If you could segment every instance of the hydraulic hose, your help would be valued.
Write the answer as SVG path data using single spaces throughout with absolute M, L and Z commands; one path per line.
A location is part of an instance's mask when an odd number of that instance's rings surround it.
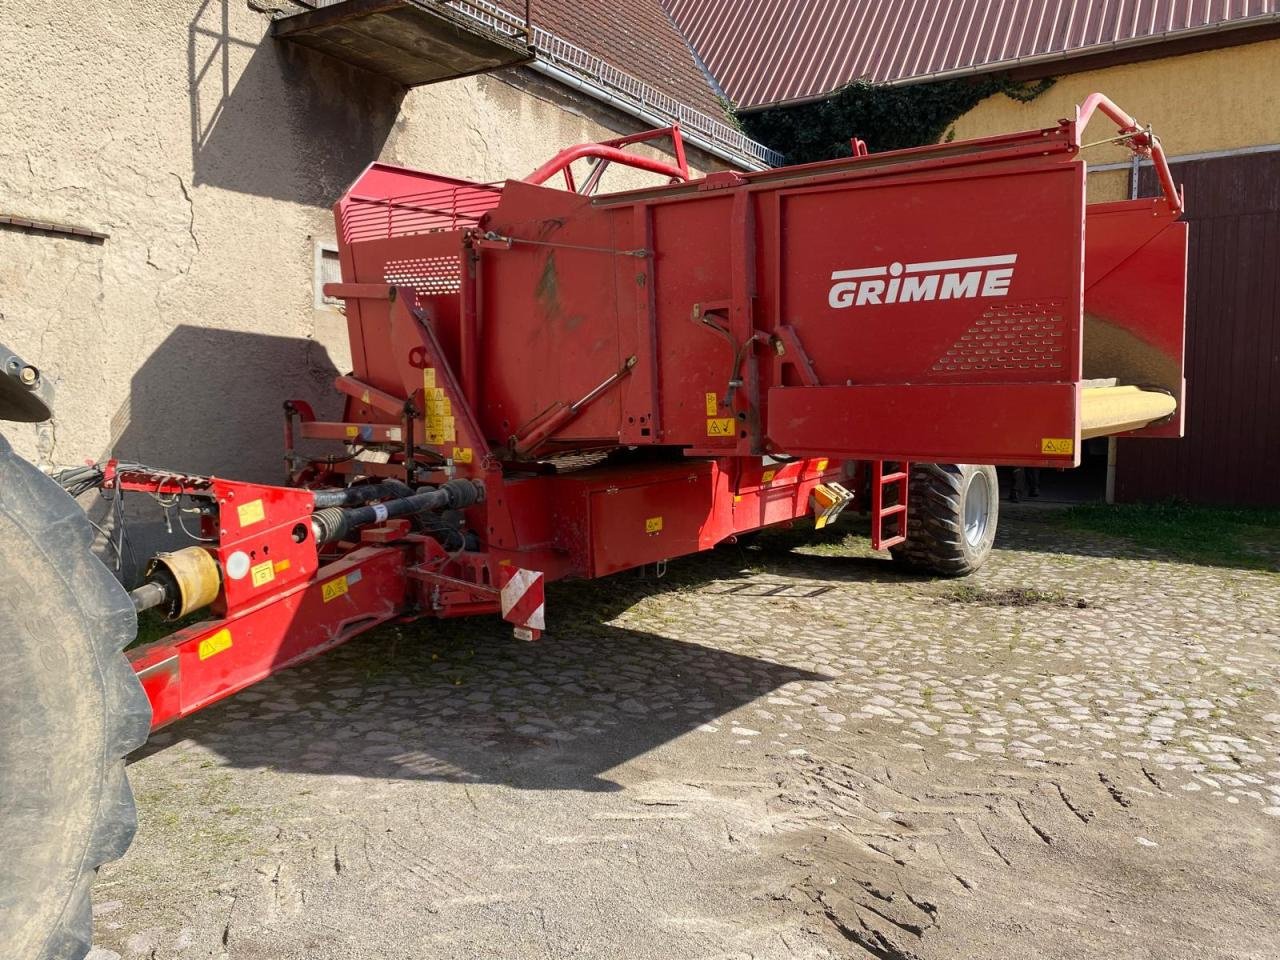
M 314 490 L 313 496 L 316 509 L 356 506 L 393 497 L 407 497 L 413 495 L 413 490 L 406 484 L 398 480 L 389 479 L 376 483 L 358 485 L 339 489 Z
M 367 525 L 432 510 L 459 509 L 475 505 L 481 498 L 483 488 L 478 482 L 462 479 L 454 479 L 437 488 L 420 487 L 417 493 L 380 503 L 351 507 L 334 506 L 321 509 L 312 515 L 312 526 L 318 545 L 343 539 L 352 531 Z

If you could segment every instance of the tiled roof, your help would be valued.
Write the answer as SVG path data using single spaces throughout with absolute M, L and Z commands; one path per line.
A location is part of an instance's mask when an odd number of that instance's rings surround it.
M 902 83 L 942 74 L 1006 69 L 1028 58 L 1068 58 L 1121 46 L 1280 19 L 1280 0 L 933 0 L 661 0 L 666 9 L 721 88 L 738 107 L 745 108 L 824 94 L 860 77 L 875 83 Z
M 530 18 L 533 24 L 569 41 L 626 71 L 655 88 L 694 109 L 718 118 L 724 113 L 707 79 L 697 64 L 691 51 L 658 0 L 532 0 Z M 524 7 L 523 0 L 501 0 L 500 5 L 522 16 Z

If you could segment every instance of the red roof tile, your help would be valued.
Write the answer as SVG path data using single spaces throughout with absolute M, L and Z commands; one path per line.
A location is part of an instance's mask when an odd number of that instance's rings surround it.
M 907 82 L 954 71 L 997 70 L 1025 57 L 1070 57 L 1114 46 L 1176 36 L 1215 26 L 1240 26 L 1280 18 L 1280 0 L 922 0 L 662 0 L 663 5 L 729 98 L 742 109 L 826 93 L 860 77 L 875 83 Z

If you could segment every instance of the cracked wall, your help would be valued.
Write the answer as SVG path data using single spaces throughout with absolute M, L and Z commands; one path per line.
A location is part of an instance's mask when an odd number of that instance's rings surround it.
M 289 396 L 309 400 L 321 411 L 337 411 L 329 379 L 348 364 L 345 324 L 337 312 L 314 308 L 314 243 L 334 238 L 330 205 L 367 163 L 378 159 L 484 181 L 524 175 L 563 146 L 636 130 L 635 121 L 523 72 L 468 78 L 409 91 L 320 55 L 269 40 L 269 18 L 241 0 L 64 6 L 21 0 L 0 7 L 0 211 L 92 227 L 111 235 L 103 244 L 9 230 L 0 233 L 0 338 L 45 371 L 55 384 L 55 420 L 45 427 L 5 427 L 19 451 L 46 465 L 76 463 L 113 453 L 181 469 L 268 480 L 280 477 L 280 402 Z M 654 182 L 611 170 L 606 189 Z
M 56 413 L 51 424 L 4 426 L 17 450 L 44 466 L 76 464 L 113 455 L 181 470 L 269 481 L 281 479 L 281 401 L 307 399 L 323 417 L 341 411 L 330 380 L 349 365 L 345 321 L 335 310 L 315 307 L 315 244 L 334 239 L 331 205 L 367 163 L 380 160 L 483 181 L 523 176 L 564 146 L 636 131 L 638 122 L 526 71 L 468 78 L 408 91 L 321 55 L 270 40 L 268 16 L 241 0 L 61 5 L 21 0 L 0 6 L 0 212 L 90 227 L 110 235 L 100 243 L 0 228 L 0 338 L 53 379 Z M 614 167 L 605 178 L 604 189 L 654 183 L 652 177 Z M 153 511 L 138 551 L 144 559 L 160 531 Z M 101 503 L 93 516 L 109 524 Z
M 241 0 L 65 5 L 20 0 L 0 6 L 0 212 L 89 227 L 110 235 L 100 243 L 0 228 L 0 339 L 46 372 L 55 387 L 55 419 L 45 425 L 4 425 L 17 451 L 46 467 L 116 456 L 184 470 L 275 482 L 281 478 L 283 399 L 306 399 L 324 417 L 341 411 L 331 378 L 349 365 L 346 323 L 333 308 L 315 308 L 315 244 L 335 237 L 331 205 L 366 164 L 378 159 L 480 181 L 523 176 L 564 146 L 639 130 L 634 120 L 521 69 L 408 90 L 319 54 L 269 40 L 270 17 Z M 142 503 L 132 535 L 140 563 L 164 536 L 164 525 Z M 612 168 L 604 189 L 654 183 L 648 175 Z M 109 510 L 100 502 L 91 515 L 110 526 Z

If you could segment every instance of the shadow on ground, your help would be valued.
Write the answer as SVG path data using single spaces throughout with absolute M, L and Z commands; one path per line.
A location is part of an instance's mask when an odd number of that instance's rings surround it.
M 786 663 L 733 651 L 765 647 L 770 618 L 786 608 L 773 601 L 812 599 L 840 586 L 881 584 L 916 579 L 848 536 L 857 529 L 851 521 L 840 533 L 783 532 L 670 563 L 664 577 L 626 573 L 594 582 L 553 584 L 548 593 L 549 633 L 533 645 L 512 639 L 509 626 L 495 617 L 421 622 L 380 628 L 305 665 L 289 670 L 154 736 L 146 751 L 167 750 L 192 740 L 234 767 L 360 777 L 502 784 L 519 789 L 617 790 L 608 771 L 791 684 L 832 679 L 805 663 Z M 1087 535 L 1019 519 L 1002 530 L 999 548 L 1095 554 Z M 695 590 L 704 595 L 731 594 L 753 613 L 729 622 L 689 623 L 686 604 L 665 604 L 663 594 Z M 644 631 L 613 621 L 636 604 L 644 604 Z M 1117 545 L 1109 539 L 1098 542 L 1096 556 L 1114 555 Z M 741 636 L 743 622 L 752 624 L 753 636 Z
M 635 572 L 601 581 L 552 585 L 547 598 L 551 631 L 533 645 L 512 639 L 509 625 L 493 616 L 382 627 L 307 664 L 291 669 L 156 735 L 136 758 L 192 740 L 237 767 L 377 778 L 403 778 L 503 784 L 522 789 L 614 790 L 607 771 L 793 682 L 828 679 L 820 672 L 608 623 L 633 603 L 670 590 L 731 588 L 747 573 L 757 573 L 737 546 L 672 564 L 667 577 L 642 580 Z M 809 590 L 823 584 L 808 579 L 834 559 L 782 554 L 771 561 L 780 571 L 777 584 L 789 590 Z M 834 564 L 840 571 L 826 580 L 870 579 L 887 563 L 868 559 L 866 565 Z M 691 624 L 673 620 L 670 632 L 689 635 Z

